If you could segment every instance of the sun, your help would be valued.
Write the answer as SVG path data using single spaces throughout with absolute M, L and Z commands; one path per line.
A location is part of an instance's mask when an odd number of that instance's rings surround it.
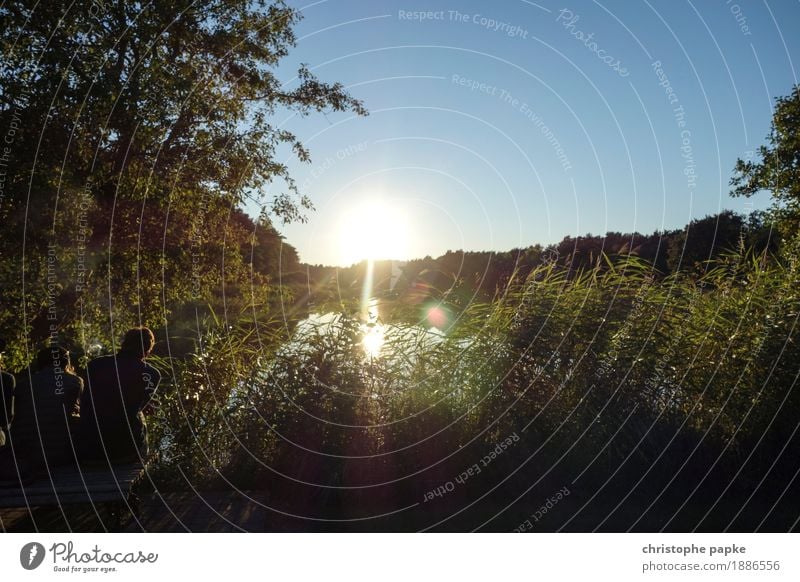
M 341 265 L 349 265 L 365 260 L 403 260 L 408 258 L 408 248 L 410 240 L 409 228 L 405 213 L 398 204 L 379 198 L 375 198 L 363 202 L 342 212 L 339 228 L 340 256 Z

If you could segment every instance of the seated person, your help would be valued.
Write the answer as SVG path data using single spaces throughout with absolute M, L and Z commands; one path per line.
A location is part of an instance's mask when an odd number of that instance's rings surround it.
M 5 350 L 6 344 L 4 340 L 0 338 L 0 448 L 6 444 L 10 425 L 13 418 L 13 395 L 15 387 L 15 380 L 14 376 L 6 372 L 2 371 L 2 357 Z
M 143 411 L 155 392 L 160 380 L 160 372 L 143 361 L 151 352 L 155 342 L 152 332 L 146 327 L 130 329 L 124 337 L 120 351 L 116 355 L 101 357 L 91 361 L 87 369 L 87 386 L 81 402 L 82 417 L 80 427 L 81 454 L 85 461 L 127 460 L 141 460 L 148 455 L 147 434 Z
M 40 350 L 33 365 L 22 375 L 14 393 L 14 416 L 11 424 L 9 441 L 14 450 L 16 460 L 34 472 L 44 471 L 75 461 L 72 431 L 79 418 L 79 403 L 84 382 L 75 373 L 70 361 L 69 351 L 61 347 L 51 346 Z

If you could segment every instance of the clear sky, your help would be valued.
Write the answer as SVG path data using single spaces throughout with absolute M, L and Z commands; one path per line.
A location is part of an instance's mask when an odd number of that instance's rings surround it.
M 281 70 L 289 87 L 298 62 L 307 63 L 321 79 L 342 82 L 372 112 L 366 119 L 347 115 L 280 116 L 275 122 L 295 132 L 312 151 L 312 164 L 302 164 L 286 158 L 299 185 L 317 206 L 306 224 L 292 224 L 281 229 L 305 262 L 335 265 L 366 256 L 399 259 L 441 254 L 449 249 L 500 250 L 558 241 L 566 235 L 670 229 L 725 208 L 743 212 L 767 206 L 767 196 L 750 201 L 727 196 L 733 163 L 765 141 L 775 96 L 789 94 L 800 65 L 800 1 L 679 0 L 530 2 L 526 0 L 462 1 L 323 0 L 315 2 L 290 2 L 306 16 L 297 28 L 298 44 Z M 366 231 L 357 224 L 371 222 Z

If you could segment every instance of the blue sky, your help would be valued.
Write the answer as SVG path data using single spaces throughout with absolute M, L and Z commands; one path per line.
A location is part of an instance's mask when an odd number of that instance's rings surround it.
M 318 2 L 291 2 L 306 16 L 296 29 L 298 44 L 280 71 L 290 87 L 297 63 L 306 62 L 321 79 L 343 82 L 372 112 L 366 119 L 343 114 L 280 117 L 275 122 L 295 132 L 312 151 L 312 164 L 302 164 L 286 158 L 299 185 L 317 206 L 306 224 L 291 224 L 281 229 L 306 262 L 332 264 L 348 262 L 340 249 L 342 215 L 368 198 L 385 201 L 374 220 L 387 224 L 386 233 L 407 232 L 399 259 L 443 253 L 449 249 L 499 250 L 558 241 L 566 235 L 670 229 L 727 207 L 742 212 L 768 205 L 767 195 L 751 200 L 729 198 L 729 182 L 734 162 L 762 143 L 768 131 L 774 97 L 787 94 L 796 82 L 800 55 L 795 23 L 800 22 L 800 2 L 702 1 L 529 2 L 524 0 L 439 2 L 330 0 Z M 401 217 L 404 227 L 387 227 Z

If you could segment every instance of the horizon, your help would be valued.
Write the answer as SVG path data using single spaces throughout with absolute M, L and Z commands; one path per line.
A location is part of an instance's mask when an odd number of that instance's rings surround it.
M 459 253 L 468 254 L 480 254 L 484 253 L 495 254 L 511 253 L 515 251 L 524 251 L 531 248 L 540 247 L 543 251 L 555 246 L 567 239 L 579 240 L 589 238 L 607 239 L 609 235 L 617 234 L 627 238 L 637 236 L 648 237 L 659 236 L 664 237 L 673 233 L 687 232 L 693 221 L 711 218 L 718 218 L 722 214 L 730 211 L 741 217 L 747 218 L 752 212 L 736 212 L 730 209 L 724 209 L 719 213 L 694 218 L 681 227 L 669 228 L 647 232 L 636 231 L 632 232 L 610 231 L 600 234 L 590 232 L 574 235 L 565 235 L 550 243 L 533 242 L 522 246 L 504 249 L 477 249 L 449 248 L 439 253 L 401 259 L 395 258 L 362 258 L 348 264 L 332 264 L 310 263 L 300 258 L 300 266 L 331 269 L 348 269 L 358 267 L 370 262 L 374 264 L 385 263 L 406 263 L 430 259 L 435 260 L 449 254 Z M 294 246 L 289 240 L 282 243 Z

